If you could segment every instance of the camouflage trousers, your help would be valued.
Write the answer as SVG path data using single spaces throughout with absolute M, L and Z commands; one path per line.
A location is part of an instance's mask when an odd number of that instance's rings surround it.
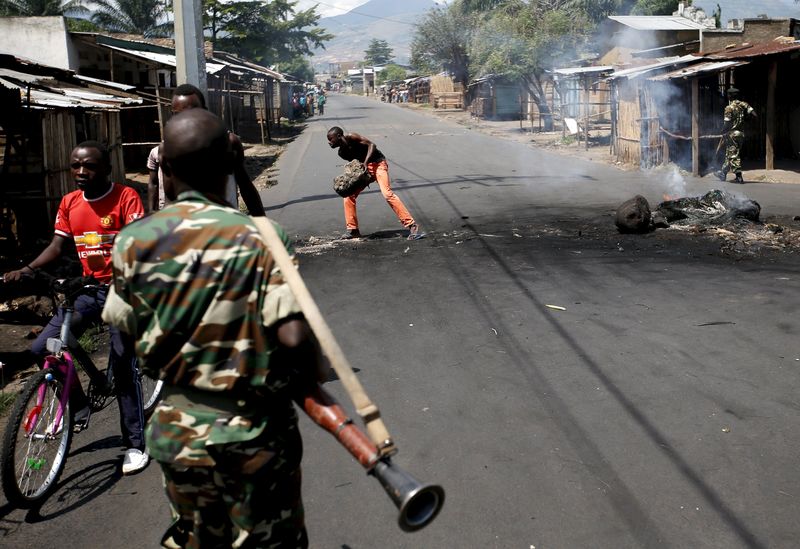
M 163 472 L 165 488 L 175 520 L 162 539 L 162 546 L 168 548 L 208 549 L 237 548 L 245 549 L 264 548 L 307 548 L 308 543 L 301 497 L 301 468 L 302 444 L 298 430 L 294 428 L 281 442 L 281 451 L 275 452 L 254 444 L 255 441 L 225 444 L 207 447 L 216 463 L 215 467 L 196 467 L 170 463 L 159 462 Z
M 742 132 L 736 131 L 725 136 L 725 160 L 721 169 L 723 173 L 731 172 L 736 173 L 741 172 L 742 168 L 740 154 L 741 149 L 744 139 L 744 135 Z

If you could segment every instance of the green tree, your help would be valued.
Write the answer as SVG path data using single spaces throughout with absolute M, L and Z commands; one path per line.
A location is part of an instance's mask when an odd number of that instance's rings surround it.
M 395 81 L 393 82 L 404 80 L 407 76 L 407 70 L 398 65 L 394 64 L 388 64 L 377 75 L 377 82 L 381 84 L 388 81 Z
M 459 4 L 451 4 L 443 8 L 435 8 L 429 11 L 416 26 L 411 46 L 411 64 L 421 73 L 432 73 L 444 70 L 452 74 L 455 80 L 462 83 L 466 87 L 469 82 L 469 57 L 468 52 L 477 19 L 473 13 L 463 10 Z
M 299 56 L 295 57 L 295 58 L 280 64 L 278 70 L 283 73 L 294 77 L 303 82 L 314 82 L 314 73 L 313 68 L 307 58 Z
M 676 10 L 677 6 L 676 2 L 673 0 L 638 0 L 631 10 L 631 14 L 652 16 L 655 15 L 670 15 Z
M 0 15 L 5 16 L 43 16 L 66 15 L 81 15 L 89 12 L 83 4 L 82 0 L 0 0 Z
M 372 39 L 369 44 L 364 57 L 365 64 L 369 66 L 384 65 L 390 62 L 393 58 L 393 50 L 389 45 L 387 41 L 378 39 Z
M 168 20 L 168 7 L 164 0 L 91 0 L 95 6 L 91 21 L 107 31 L 142 35 L 146 37 L 156 37 L 171 36 L 173 28 L 172 22 Z
M 324 48 L 324 43 L 334 37 L 321 28 L 317 28 L 320 15 L 316 13 L 316 7 L 295 12 L 296 1 L 280 0 L 267 1 L 237 1 L 226 5 L 223 10 L 206 14 L 206 27 L 213 31 L 215 48 L 222 49 L 270 66 L 297 65 L 300 59 L 311 54 L 314 48 Z
M 542 82 L 546 72 L 565 59 L 571 59 L 582 46 L 590 28 L 588 17 L 582 11 L 571 8 L 569 0 L 514 0 L 495 12 L 476 29 L 469 51 L 471 62 L 471 76 L 476 77 L 493 74 L 524 84 L 531 95 L 544 119 L 546 131 L 553 127 L 550 108 L 546 101 Z
M 571 0 L 562 7 L 568 11 L 574 13 L 580 13 L 592 22 L 596 24 L 603 21 L 610 15 L 623 15 L 628 14 L 637 2 L 637 0 Z M 678 6 L 676 0 L 669 0 L 676 7 Z

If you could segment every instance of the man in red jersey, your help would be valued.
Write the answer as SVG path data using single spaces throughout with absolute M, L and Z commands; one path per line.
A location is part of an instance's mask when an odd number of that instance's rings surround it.
M 111 166 L 108 150 L 102 143 L 87 141 L 77 146 L 71 153 L 71 173 L 78 189 L 62 197 L 55 223 L 55 234 L 50 244 L 37 257 L 22 269 L 4 274 L 4 281 L 14 281 L 57 259 L 62 253 L 68 239 L 73 239 L 85 276 L 93 276 L 99 283 L 108 284 L 112 277 L 111 254 L 114 238 L 123 226 L 143 216 L 144 210 L 140 197 L 132 188 L 109 181 Z M 141 393 L 132 341 L 115 327 L 109 327 L 111 346 L 109 365 L 114 371 L 123 442 L 126 448 L 122 466 L 123 474 L 135 473 L 145 468 L 149 459 L 145 450 L 143 431 L 144 421 Z M 94 292 L 81 295 L 76 299 L 71 329 L 77 339 L 89 326 L 100 321 L 108 290 L 104 287 Z M 60 309 L 33 343 L 31 350 L 38 360 L 47 355 L 46 344 L 48 338 L 59 336 L 64 312 Z M 78 391 L 70 401 L 75 410 L 76 428 L 84 428 L 90 416 L 87 398 L 79 386 Z

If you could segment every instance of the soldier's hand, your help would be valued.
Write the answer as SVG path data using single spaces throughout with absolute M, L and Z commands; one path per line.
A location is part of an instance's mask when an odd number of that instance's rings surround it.
M 16 282 L 20 280 L 28 274 L 25 268 L 17 270 L 8 272 L 3 275 L 3 282 Z

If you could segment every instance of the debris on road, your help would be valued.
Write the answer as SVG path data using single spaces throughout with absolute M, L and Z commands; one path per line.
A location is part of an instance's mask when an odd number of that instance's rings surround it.
M 615 223 L 620 233 L 648 233 L 660 227 L 695 234 L 705 234 L 718 237 L 724 241 L 722 251 L 740 254 L 754 254 L 763 249 L 785 251 L 800 248 L 800 230 L 771 223 L 761 223 L 761 207 L 756 201 L 719 190 L 713 190 L 701 196 L 672 199 L 661 203 L 653 211 L 645 198 L 639 195 L 622 203 L 616 210 Z
M 546 304 L 545 307 L 555 310 L 564 311 L 566 311 L 566 308 L 561 306 Z

